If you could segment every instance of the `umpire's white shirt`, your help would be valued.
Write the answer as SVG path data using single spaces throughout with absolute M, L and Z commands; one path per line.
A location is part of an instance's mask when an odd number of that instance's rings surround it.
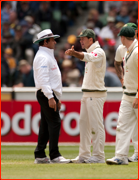
M 53 97 L 53 91 L 54 93 L 58 99 L 60 99 L 62 94 L 62 88 L 61 73 L 58 66 L 56 59 L 54 57 L 54 50 L 52 49 L 47 48 L 42 46 L 40 46 L 38 52 L 37 52 L 33 62 L 33 66 L 34 74 L 35 85 L 38 90 L 41 89 L 45 96 L 49 99 Z

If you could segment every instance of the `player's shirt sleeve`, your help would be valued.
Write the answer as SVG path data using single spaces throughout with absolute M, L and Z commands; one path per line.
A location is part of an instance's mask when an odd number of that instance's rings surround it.
M 115 61 L 120 62 L 122 62 L 125 54 L 126 52 L 126 47 L 122 45 L 121 45 L 117 48 L 115 58 Z

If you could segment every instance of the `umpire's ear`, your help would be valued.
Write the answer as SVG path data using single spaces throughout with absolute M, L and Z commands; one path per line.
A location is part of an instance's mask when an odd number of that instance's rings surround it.
M 44 42 L 44 46 L 46 44 L 47 46 L 47 42 L 45 38 Z

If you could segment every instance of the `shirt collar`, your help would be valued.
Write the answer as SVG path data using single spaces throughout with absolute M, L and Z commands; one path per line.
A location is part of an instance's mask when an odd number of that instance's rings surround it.
M 88 49 L 86 49 L 88 53 L 92 52 L 96 47 L 100 47 L 99 43 L 98 42 L 97 40 L 96 42 L 91 45 Z
M 43 46 L 39 46 L 39 50 L 41 50 L 53 55 L 54 53 L 54 49 L 51 49 Z
M 138 45 L 138 42 L 136 38 L 127 50 L 127 52 L 131 52 L 134 48 L 134 47 Z

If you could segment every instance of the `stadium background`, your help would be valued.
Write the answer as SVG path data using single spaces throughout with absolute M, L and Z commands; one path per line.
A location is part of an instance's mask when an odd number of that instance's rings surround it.
M 134 1 L 61 1 L 2 1 L 1 5 L 1 75 L 1 128 L 2 142 L 37 142 L 37 137 L 39 122 L 39 107 L 36 101 L 32 66 L 33 58 L 38 48 L 38 46 L 32 43 L 35 39 L 37 33 L 46 28 L 51 28 L 54 34 L 58 34 L 62 37 L 58 39 L 55 51 L 55 56 L 62 74 L 63 95 L 61 116 L 62 122 L 60 138 L 59 142 L 66 142 L 79 143 L 79 134 L 78 119 L 80 110 L 81 88 L 84 71 L 84 62 L 81 62 L 79 59 L 65 55 L 64 52 L 73 45 L 77 51 L 82 51 L 79 41 L 76 37 L 83 29 L 90 28 L 94 30 L 96 34 L 96 38 L 106 53 L 107 61 L 107 67 L 105 77 L 105 83 L 108 88 L 108 97 L 104 107 L 104 122 L 106 133 L 106 142 L 115 142 L 115 130 L 122 93 L 121 84 L 116 74 L 114 66 L 114 60 L 116 48 L 121 44 L 120 39 L 117 35 L 123 25 L 129 22 L 138 23 L 138 2 Z M 20 66 L 23 59 L 27 61 L 27 63 L 24 69 Z

